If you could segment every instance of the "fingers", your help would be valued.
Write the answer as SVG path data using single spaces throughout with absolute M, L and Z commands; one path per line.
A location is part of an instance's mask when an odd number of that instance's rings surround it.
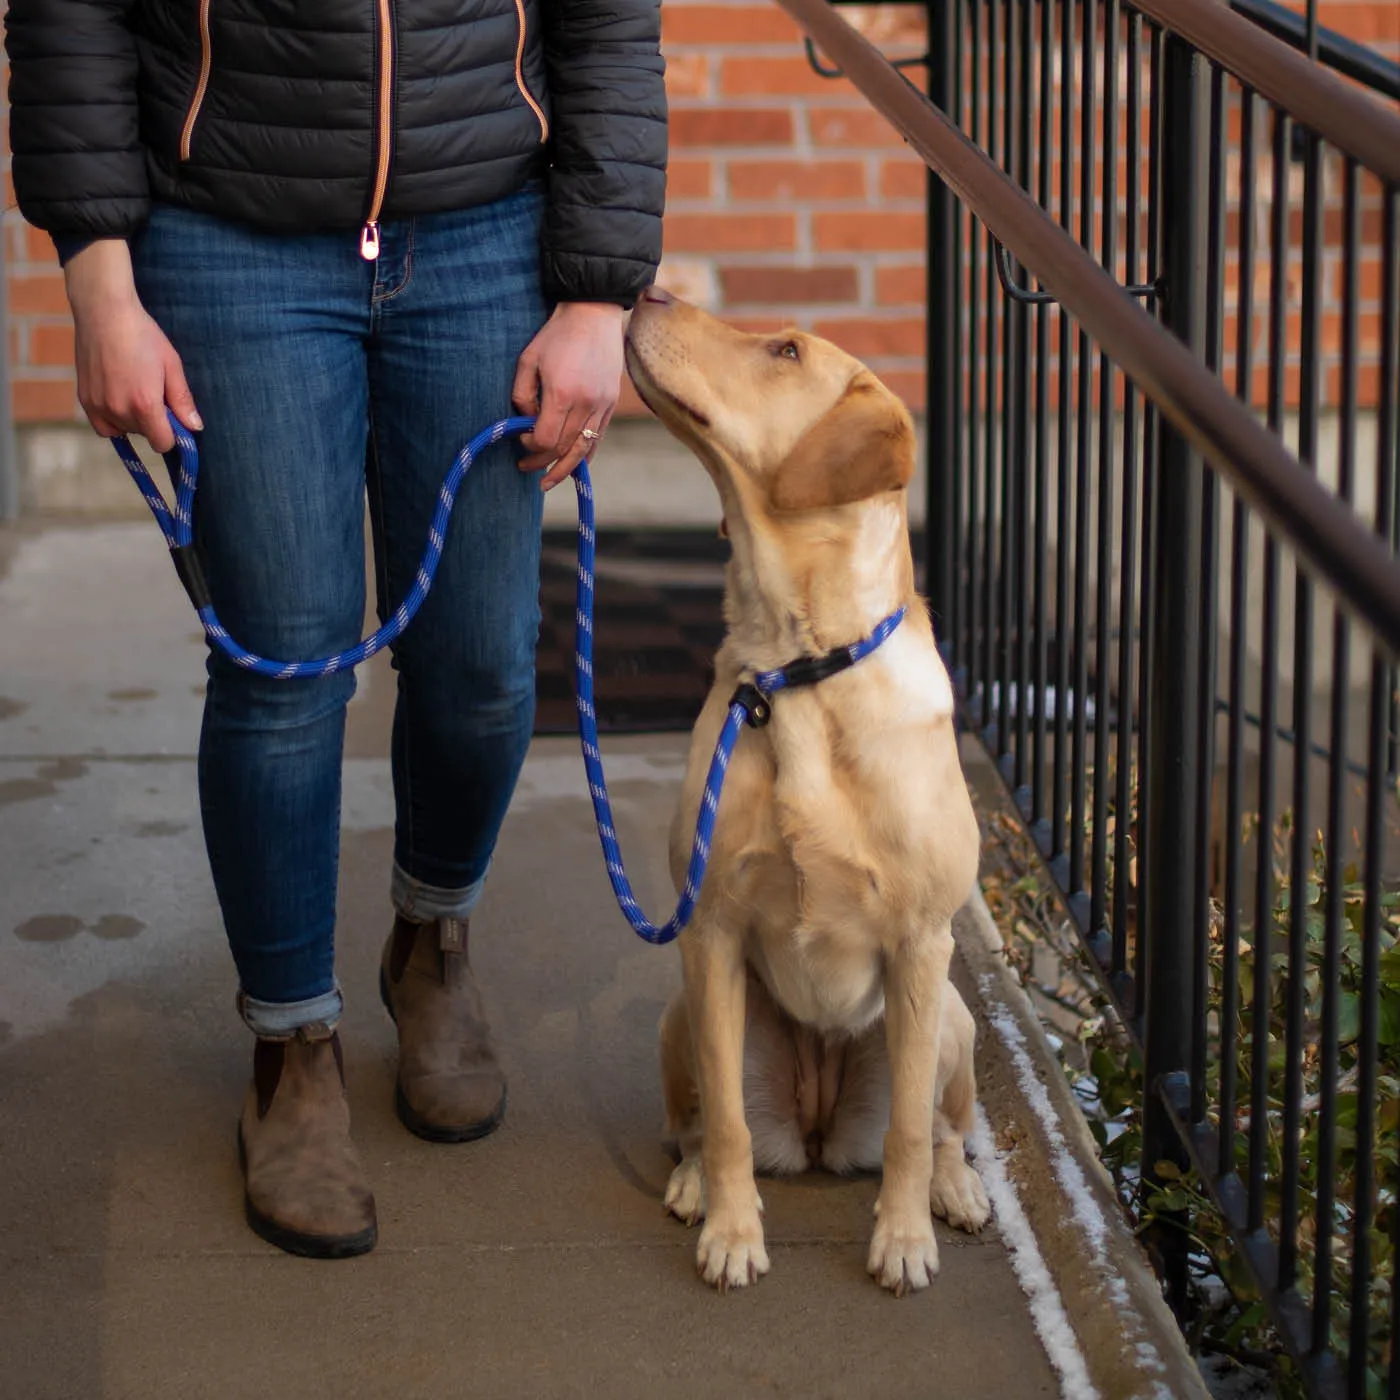
M 76 360 L 80 404 L 97 434 L 108 437 L 136 433 L 145 437 L 156 452 L 165 453 L 175 446 L 175 436 L 167 412 L 167 403 L 179 422 L 195 432 L 203 428 L 179 356 L 157 325 L 133 299 L 75 317 L 77 333 Z
M 193 431 L 202 431 L 203 425 L 185 376 L 182 363 L 172 345 L 165 362 L 165 402 L 183 426 Z
M 153 449 L 163 454 L 175 446 L 174 433 L 167 416 L 163 393 L 151 387 L 141 386 L 128 393 L 103 393 L 100 388 L 86 394 L 80 391 L 80 403 L 94 430 L 101 436 L 113 437 L 135 433 L 145 437 Z
M 125 430 L 99 410 L 84 404 L 80 397 L 80 404 L 94 432 L 101 437 L 110 438 L 122 435 Z
M 595 458 L 612 417 L 612 409 L 608 408 L 597 422 L 584 425 L 592 428 L 598 435 L 596 439 L 589 439 L 580 432 L 566 451 L 547 472 L 541 483 L 542 489 L 548 491 L 569 477 L 581 460 Z
M 125 406 L 108 404 L 104 415 L 116 423 L 119 431 L 126 433 L 135 432 L 144 437 L 155 451 L 164 454 L 175 447 L 175 436 L 167 413 L 163 380 L 157 381 L 147 380 L 135 388 L 130 394 Z
M 530 416 L 538 414 L 540 407 L 539 354 L 537 341 L 532 341 L 520 355 L 512 388 L 512 403 L 519 414 Z
M 617 402 L 623 370 L 621 312 L 615 306 L 563 302 L 523 353 L 518 363 L 513 392 L 514 403 L 523 412 L 535 412 L 537 420 L 532 432 L 522 437 L 521 470 L 531 472 L 547 469 L 541 484 L 546 490 L 566 478 L 583 458 L 595 452 Z M 597 436 L 582 438 L 585 427 Z
M 532 471 L 549 466 L 557 461 L 575 445 L 583 428 L 601 417 L 602 407 L 587 398 L 565 399 L 562 394 L 557 401 L 546 385 L 544 394 L 545 404 L 534 430 L 525 441 L 527 454 L 520 464 L 523 471 Z
M 562 432 L 565 413 L 562 405 L 550 394 L 541 392 L 540 361 L 545 332 L 541 332 L 520 355 L 512 388 L 512 404 L 518 413 L 538 418 L 535 427 L 519 439 L 525 451 L 519 463 L 521 471 L 535 471 L 553 461 L 557 455 L 555 446 Z
M 175 445 L 175 436 L 167 415 L 164 401 L 154 406 L 143 406 L 139 413 L 135 430 L 145 437 L 155 451 L 163 454 L 172 450 Z

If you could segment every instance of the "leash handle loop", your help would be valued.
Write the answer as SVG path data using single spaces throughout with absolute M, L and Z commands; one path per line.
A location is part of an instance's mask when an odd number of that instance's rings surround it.
M 172 546 L 170 552 L 178 578 L 197 613 L 202 614 L 205 609 L 212 607 L 212 600 L 199 556 L 193 543 Z
M 352 649 L 311 661 L 285 661 L 265 658 L 241 646 L 219 622 L 194 542 L 193 513 L 199 470 L 198 446 L 192 434 L 170 413 L 166 413 L 175 435 L 175 448 L 164 456 L 175 487 L 174 503 L 169 505 L 126 435 L 112 439 L 115 450 L 142 493 L 170 549 L 176 571 L 199 616 L 209 641 L 242 668 L 276 679 L 323 677 L 351 668 L 398 639 L 416 615 L 428 595 L 445 546 L 447 528 L 461 482 L 481 451 L 507 437 L 517 437 L 534 427 L 533 417 L 504 418 L 482 430 L 458 453 L 437 497 L 425 553 L 408 594 L 382 626 Z

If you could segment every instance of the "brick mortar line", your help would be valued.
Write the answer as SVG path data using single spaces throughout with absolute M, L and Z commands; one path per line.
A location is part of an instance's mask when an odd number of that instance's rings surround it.
M 769 269 L 815 270 L 849 267 L 866 261 L 879 270 L 908 270 L 924 267 L 921 253 L 896 250 L 880 250 L 867 253 L 833 250 L 819 250 L 807 262 L 794 262 L 790 250 L 754 250 L 733 252 L 697 252 L 676 254 L 687 258 L 713 260 L 726 266 L 751 266 Z

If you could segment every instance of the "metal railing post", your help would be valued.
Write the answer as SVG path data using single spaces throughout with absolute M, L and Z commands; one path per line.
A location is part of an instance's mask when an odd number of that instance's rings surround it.
M 957 319 L 960 302 L 955 259 L 956 202 L 943 180 L 930 169 L 927 176 L 926 435 L 926 589 L 940 642 L 947 656 L 954 639 L 952 629 L 955 595 L 953 532 L 956 528 L 953 486 L 956 470 Z M 941 111 L 950 111 L 956 86 L 955 64 L 958 5 L 927 0 L 928 97 Z
M 1155 619 L 1149 665 L 1151 702 L 1146 751 L 1148 804 L 1142 935 L 1147 939 L 1145 977 L 1143 1168 L 1150 1182 L 1155 1164 L 1165 1159 L 1184 1165 L 1187 1158 L 1172 1115 L 1188 1113 L 1192 1028 L 1194 865 L 1198 843 L 1192 840 L 1200 753 L 1197 690 L 1202 682 L 1201 587 L 1204 470 L 1200 457 L 1168 422 L 1159 432 L 1154 527 L 1156 538 Z M 1161 247 L 1166 287 L 1164 318 L 1168 327 L 1200 357 L 1205 349 L 1210 162 L 1205 158 L 1210 104 L 1204 61 L 1177 37 L 1167 38 L 1160 128 L 1169 134 L 1162 153 Z M 1168 1220 L 1156 1234 L 1170 1303 L 1179 1310 L 1186 1290 L 1186 1235 Z

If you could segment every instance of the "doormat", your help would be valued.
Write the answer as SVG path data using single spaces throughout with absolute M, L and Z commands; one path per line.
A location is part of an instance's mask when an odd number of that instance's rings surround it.
M 722 591 L 729 544 L 712 530 L 661 529 L 651 530 L 618 529 L 599 531 L 595 567 L 594 680 L 599 733 L 660 732 L 690 729 L 702 707 L 713 679 L 713 658 L 723 639 Z M 549 530 L 544 533 L 541 574 L 541 629 L 538 652 L 536 734 L 577 733 L 574 693 L 574 621 L 576 570 L 576 533 L 572 530 Z M 917 586 L 922 586 L 925 543 L 921 530 L 912 536 Z
M 713 678 L 713 658 L 723 638 L 722 585 L 729 544 L 712 530 L 600 530 L 595 567 L 594 683 L 598 727 L 604 733 L 689 730 L 699 713 Z M 576 533 L 551 529 L 544 534 L 541 573 L 541 628 L 537 660 L 536 734 L 577 733 L 574 697 L 574 625 L 576 570 Z

